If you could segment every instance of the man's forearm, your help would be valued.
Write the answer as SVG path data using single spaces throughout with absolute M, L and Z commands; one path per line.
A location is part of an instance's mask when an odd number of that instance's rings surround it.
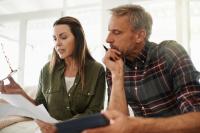
M 189 113 L 172 117 L 166 118 L 146 118 L 142 118 L 139 120 L 141 124 L 140 125 L 139 127 L 134 127 L 140 129 L 138 130 L 143 132 L 141 133 L 199 133 L 200 131 L 200 112 L 193 112 Z M 133 124 L 135 121 L 134 119 Z
M 124 81 L 123 77 L 124 79 L 123 75 L 121 76 L 113 76 L 112 79 L 112 88 L 111 92 L 110 99 L 108 107 L 109 110 L 117 110 L 123 113 L 128 115 L 129 114 L 127 105 L 125 93 L 124 86 Z

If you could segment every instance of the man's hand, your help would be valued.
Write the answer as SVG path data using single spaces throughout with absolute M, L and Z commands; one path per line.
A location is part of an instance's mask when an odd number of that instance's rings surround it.
M 106 66 L 110 71 L 112 76 L 112 90 L 110 95 L 110 99 L 108 107 L 109 110 L 117 110 L 124 113 L 128 115 L 129 114 L 128 111 L 126 99 L 124 87 L 124 66 L 122 53 L 117 50 L 118 49 L 110 48 L 106 53 L 103 59 L 103 61 Z
M 134 118 L 130 118 L 129 116 L 125 115 L 124 114 L 117 111 L 107 111 L 103 113 L 110 121 L 110 125 L 109 125 L 105 127 L 96 128 L 92 129 L 85 130 L 83 133 L 133 133 L 133 131 L 137 132 L 135 126 L 136 126 L 136 122 L 134 126 L 134 120 L 135 122 Z
M 38 125 L 39 126 L 42 133 L 57 133 L 57 128 L 52 124 L 44 122 L 40 120 L 35 120 L 35 121 Z M 67 131 L 66 130 L 66 132 L 67 132 Z
M 105 55 L 103 59 L 103 61 L 106 66 L 111 72 L 113 76 L 123 75 L 123 60 L 121 56 L 121 54 L 118 50 L 114 49 L 108 49 L 108 50 Z

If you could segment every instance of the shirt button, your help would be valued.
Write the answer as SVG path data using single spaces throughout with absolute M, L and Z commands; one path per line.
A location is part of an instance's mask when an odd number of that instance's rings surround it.
M 68 110 L 71 108 L 68 106 L 65 108 Z
M 137 66 L 135 66 L 135 70 L 137 70 Z
M 68 96 L 70 97 L 70 92 Z
M 142 105 L 142 110 L 144 110 L 144 107 Z
M 136 92 L 138 88 L 136 86 L 135 88 Z
M 88 94 L 89 95 L 90 95 L 89 91 Z

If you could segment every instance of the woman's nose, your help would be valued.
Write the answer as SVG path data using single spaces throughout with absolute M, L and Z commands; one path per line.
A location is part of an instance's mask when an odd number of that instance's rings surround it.
M 56 46 L 60 46 L 61 44 L 60 38 L 59 40 L 58 38 L 55 42 Z

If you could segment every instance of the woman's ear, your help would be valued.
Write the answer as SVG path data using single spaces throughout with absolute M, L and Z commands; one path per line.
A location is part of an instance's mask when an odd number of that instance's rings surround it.
M 143 29 L 141 29 L 137 31 L 137 35 L 136 42 L 139 43 L 143 42 L 145 40 L 146 36 L 146 31 Z

